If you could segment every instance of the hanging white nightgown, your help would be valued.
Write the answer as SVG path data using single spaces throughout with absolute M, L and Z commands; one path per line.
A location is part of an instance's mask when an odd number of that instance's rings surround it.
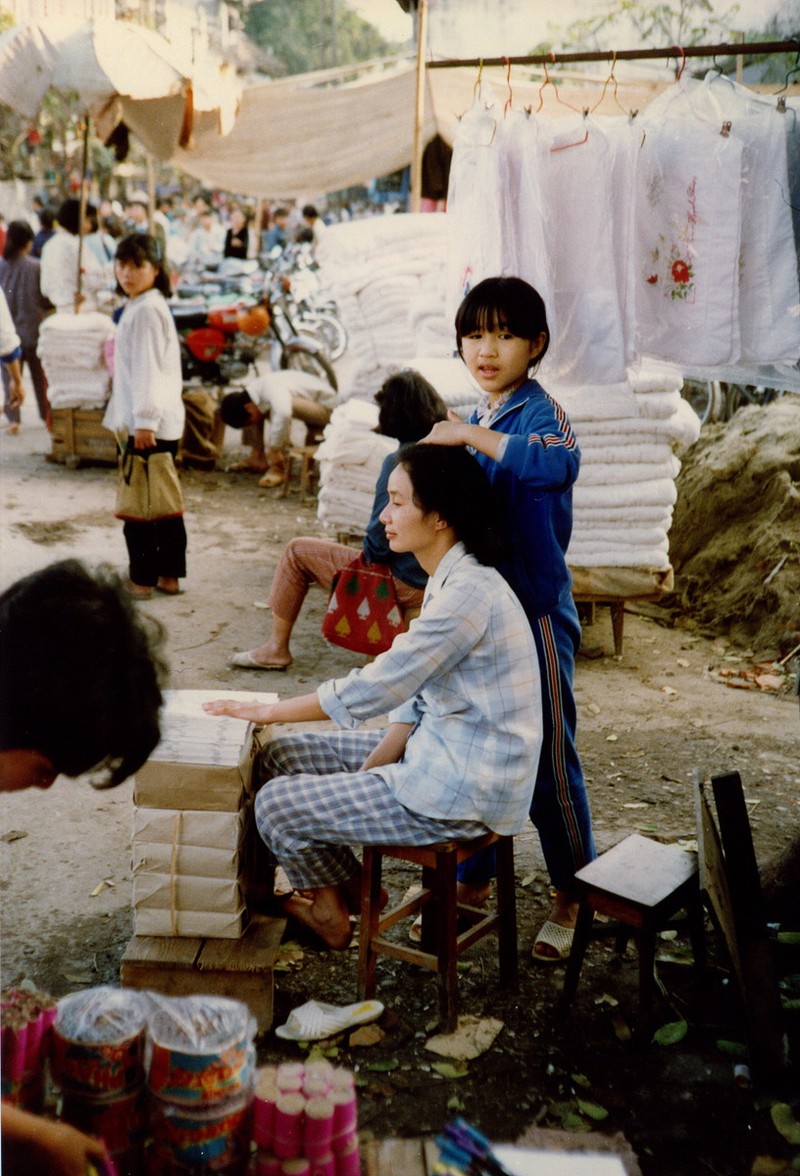
M 482 279 L 503 273 L 503 210 L 504 194 L 503 107 L 495 99 L 487 110 L 484 90 L 459 122 L 454 139 L 447 200 L 448 255 L 447 314 L 451 322 L 465 294 Z
M 636 305 L 640 353 L 688 366 L 703 366 L 736 362 L 739 357 L 739 258 L 742 152 L 742 143 L 707 124 L 690 110 L 684 85 L 678 82 L 645 110 L 639 129 L 643 136 L 637 167 L 635 257 L 637 277 Z
M 611 148 L 597 121 L 577 115 L 554 119 L 540 116 L 543 136 L 550 141 L 551 240 L 549 245 L 554 267 L 556 334 L 545 362 L 547 374 L 565 383 L 602 385 L 626 380 L 626 352 L 614 254 L 611 167 Z
M 633 262 L 633 250 L 635 215 L 635 183 L 640 134 L 636 121 L 626 115 L 602 117 L 602 128 L 610 147 L 610 166 L 613 263 L 615 268 L 617 296 L 620 308 L 625 362 L 628 366 L 634 364 L 638 358 L 636 350 L 635 269 Z
M 693 84 L 689 91 L 694 111 L 717 128 L 727 121 L 731 123 L 730 135 L 743 143 L 742 174 L 741 231 L 739 267 L 739 315 L 742 362 L 773 363 L 800 358 L 800 294 L 792 217 L 788 196 L 787 146 L 784 121 L 772 100 L 768 102 L 717 74 L 709 74 L 703 82 Z
M 509 109 L 503 121 L 503 143 L 506 156 L 505 186 L 503 206 L 504 272 L 521 277 L 536 289 L 544 301 L 551 338 L 558 332 L 553 278 L 552 239 L 549 144 L 541 134 L 541 124 L 537 118 Z

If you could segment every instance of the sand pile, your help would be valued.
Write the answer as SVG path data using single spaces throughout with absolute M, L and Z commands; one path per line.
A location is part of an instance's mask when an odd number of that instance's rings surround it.
M 729 422 L 705 427 L 698 442 L 682 454 L 682 467 L 677 480 L 678 498 L 670 534 L 670 553 L 675 573 L 675 593 L 667 603 L 710 631 L 724 634 L 766 656 L 780 657 L 800 641 L 800 395 L 789 394 L 770 406 L 741 408 Z

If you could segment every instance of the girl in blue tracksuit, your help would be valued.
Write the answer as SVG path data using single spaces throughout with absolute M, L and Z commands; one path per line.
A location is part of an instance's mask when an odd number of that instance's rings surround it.
M 535 942 L 532 958 L 553 963 L 568 956 L 577 908 L 571 893 L 573 873 L 595 857 L 587 792 L 575 743 L 576 710 L 573 693 L 574 660 L 582 637 L 566 557 L 572 526 L 572 488 L 579 471 L 580 451 L 565 412 L 531 376 L 548 348 L 550 338 L 543 299 L 529 284 L 514 276 L 484 279 L 466 295 L 455 317 L 458 351 L 483 395 L 467 424 L 452 412 L 447 422 L 437 423 L 426 440 L 440 444 L 468 445 L 487 472 L 503 506 L 513 554 L 507 564 L 499 568 L 523 604 L 535 638 L 542 683 L 544 739 L 530 810 L 555 893 L 553 907 Z M 478 901 L 485 896 L 493 862 L 486 857 L 459 875 L 467 897 Z

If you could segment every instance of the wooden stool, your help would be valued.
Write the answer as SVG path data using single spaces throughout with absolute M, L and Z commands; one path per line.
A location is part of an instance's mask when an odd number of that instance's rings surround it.
M 575 873 L 575 889 L 580 905 L 572 947 L 567 966 L 562 996 L 562 1007 L 567 1007 L 574 997 L 584 956 L 590 937 L 595 912 L 617 920 L 619 925 L 606 927 L 605 933 L 617 935 L 619 951 L 631 934 L 636 938 L 639 956 L 639 996 L 641 1025 L 646 1029 L 651 1022 L 655 989 L 655 963 L 656 935 L 678 911 L 686 909 L 695 963 L 700 970 L 704 967 L 703 909 L 700 892 L 697 856 L 674 845 L 667 845 L 633 834 Z
M 299 463 L 299 484 L 301 500 L 306 500 L 318 476 L 316 461 L 316 453 L 323 435 L 321 430 L 308 427 L 304 444 L 291 446 L 286 453 L 284 478 L 281 487 L 281 497 L 288 495 L 294 474 L 295 462 Z
M 385 955 L 428 968 L 438 973 L 440 1024 L 445 1032 L 455 1031 L 458 1016 L 457 961 L 462 952 L 491 932 L 497 931 L 501 983 L 513 987 L 517 982 L 516 906 L 514 876 L 513 837 L 491 834 L 470 842 L 447 841 L 419 847 L 388 845 L 364 846 L 358 974 L 358 999 L 368 999 L 375 995 L 377 955 Z M 480 850 L 492 845 L 496 846 L 497 868 L 497 897 L 495 914 L 457 902 L 457 866 Z M 399 905 L 380 913 L 382 861 L 385 857 L 422 866 L 422 890 Z M 383 934 L 396 922 L 420 911 L 422 915 L 422 939 L 419 947 L 389 940 Z M 459 919 L 468 926 L 459 933 Z

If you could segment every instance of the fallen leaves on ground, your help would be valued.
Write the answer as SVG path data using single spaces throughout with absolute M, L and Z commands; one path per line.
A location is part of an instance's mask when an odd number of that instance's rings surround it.
M 466 1060 L 476 1058 L 490 1048 L 503 1027 L 503 1022 L 494 1018 L 482 1018 L 467 1015 L 459 1017 L 457 1028 L 453 1033 L 436 1035 L 428 1039 L 425 1044 L 426 1049 L 441 1056 L 459 1060 Z
M 759 663 L 749 667 L 722 667 L 717 672 L 717 677 L 726 685 L 733 688 L 753 690 L 759 690 L 767 692 L 781 692 L 786 688 L 789 682 L 789 674 L 787 669 L 775 662 Z

